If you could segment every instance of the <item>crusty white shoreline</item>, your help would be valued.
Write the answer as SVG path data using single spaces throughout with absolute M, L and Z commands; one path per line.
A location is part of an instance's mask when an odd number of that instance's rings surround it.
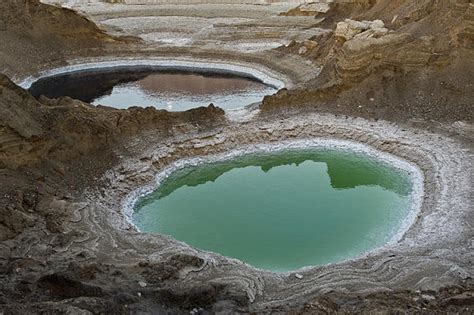
M 209 72 L 231 74 L 254 78 L 262 82 L 267 85 L 280 89 L 285 87 L 291 84 L 285 76 L 263 66 L 241 62 L 234 62 L 215 60 L 191 58 L 164 58 L 160 57 L 154 58 L 141 58 L 138 56 L 127 58 L 102 58 L 95 60 L 74 60 L 69 62 L 69 65 L 45 70 L 39 73 L 26 78 L 18 79 L 14 78 L 14 82 L 25 89 L 30 88 L 33 83 L 40 79 L 70 73 L 98 70 L 127 68 L 134 67 L 142 67 L 147 66 L 160 68 L 164 70 L 209 71 Z
M 472 156 L 463 143 L 451 137 L 386 121 L 370 121 L 365 119 L 314 113 L 284 118 L 256 117 L 244 123 L 231 122 L 221 128 L 204 131 L 190 131 L 167 138 L 140 138 L 133 142 L 133 156 L 126 157 L 104 176 L 105 186 L 87 191 L 83 198 L 87 204 L 80 207 L 82 220 L 69 224 L 70 229 L 88 230 L 90 248 L 99 253 L 105 249 L 112 260 L 124 261 L 123 252 L 128 253 L 130 264 L 142 260 L 158 263 L 177 253 L 200 257 L 205 262 L 198 270 L 182 276 L 178 281 L 182 285 L 207 282 L 230 283 L 246 293 L 257 310 L 298 300 L 322 292 L 338 291 L 369 292 L 410 288 L 414 290 L 431 290 L 458 283 L 472 276 L 472 229 L 471 188 Z M 350 260 L 327 265 L 313 266 L 297 270 L 304 279 L 295 278 L 292 273 L 279 273 L 258 269 L 234 259 L 191 247 L 168 236 L 159 234 L 141 233 L 129 223 L 124 213 L 124 205 L 132 206 L 135 198 L 157 186 L 157 175 L 173 169 L 173 164 L 199 157 L 204 161 L 209 161 L 209 157 L 238 154 L 242 148 L 259 149 L 287 143 L 310 144 L 315 138 L 318 142 L 325 138 L 326 144 L 349 143 L 380 152 L 392 162 L 391 157 L 415 172 L 419 187 L 422 180 L 422 194 L 415 195 L 422 204 L 419 212 L 412 212 L 393 243 Z M 110 244 L 122 250 L 108 251 Z
M 423 198 L 423 182 L 424 178 L 422 172 L 416 165 L 390 154 L 376 150 L 364 144 L 345 140 L 316 138 L 314 139 L 301 139 L 290 141 L 283 141 L 279 143 L 265 144 L 266 143 L 242 147 L 222 154 L 207 156 L 201 156 L 189 159 L 178 160 L 165 168 L 155 176 L 155 185 L 138 188 L 127 197 L 123 207 L 125 217 L 130 220 L 133 213 L 133 209 L 138 199 L 156 190 L 166 178 L 176 171 L 186 167 L 197 166 L 219 162 L 228 161 L 241 156 L 263 153 L 277 153 L 286 150 L 303 150 L 326 149 L 340 150 L 346 152 L 361 153 L 378 161 L 386 164 L 394 168 L 402 170 L 408 173 L 412 182 L 412 191 L 409 196 L 411 203 L 409 214 L 400 230 L 389 243 L 391 244 L 399 240 L 413 222 L 416 216 L 420 210 Z
M 362 253 L 354 257 L 337 262 L 338 263 L 350 260 L 360 259 L 369 254 L 375 252 L 385 249 L 398 242 L 415 221 L 417 216 L 420 212 L 423 200 L 423 184 L 424 178 L 420 169 L 414 164 L 399 158 L 391 154 L 376 150 L 364 144 L 345 140 L 316 138 L 314 139 L 302 139 L 269 144 L 259 144 L 242 147 L 222 154 L 196 157 L 189 159 L 184 159 L 176 161 L 156 174 L 154 184 L 138 188 L 130 193 L 124 200 L 122 207 L 123 214 L 127 221 L 138 231 L 141 231 L 134 223 L 132 218 L 135 206 L 139 199 L 155 191 L 162 183 L 167 178 L 173 173 L 186 167 L 202 165 L 231 160 L 237 157 L 261 153 L 276 153 L 287 150 L 299 150 L 330 149 L 356 153 L 365 155 L 391 167 L 405 171 L 408 175 L 412 183 L 412 189 L 409 196 L 410 202 L 410 207 L 406 217 L 402 221 L 398 230 L 387 243 L 381 246 Z M 317 266 L 308 266 L 297 269 L 300 270 L 306 270 Z M 185 242 L 182 243 L 192 247 Z M 294 271 L 279 273 L 289 273 Z

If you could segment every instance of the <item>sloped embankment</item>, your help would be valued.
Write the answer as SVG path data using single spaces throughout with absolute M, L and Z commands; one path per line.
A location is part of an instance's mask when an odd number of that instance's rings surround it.
M 13 77 L 18 75 L 29 74 L 35 71 L 43 70 L 46 65 L 55 62 L 59 64 L 64 63 L 72 55 L 77 56 L 86 56 L 99 52 L 107 47 L 113 47 L 136 41 L 136 39 L 123 37 L 116 37 L 108 35 L 87 18 L 78 14 L 74 10 L 43 4 L 38 0 L 10 1 L 0 1 L 0 38 L 2 42 L 0 46 L 0 62 L 2 66 L 0 72 Z
M 58 177 L 65 187 L 70 186 L 80 190 L 83 183 L 80 178 L 95 177 L 94 172 L 100 173 L 102 167 L 107 167 L 115 160 L 113 150 L 130 138 L 146 132 L 151 132 L 164 138 L 174 134 L 210 128 L 224 123 L 224 111 L 213 106 L 197 108 L 182 113 L 162 111 L 151 108 L 132 108 L 128 110 L 121 110 L 105 107 L 97 107 L 68 98 L 53 100 L 43 98 L 36 100 L 26 91 L 17 86 L 4 76 L 0 76 L 0 167 L 4 170 L 0 175 L 0 190 L 3 196 L 9 196 L 2 199 L 0 217 L 1 239 L 9 238 L 21 232 L 24 227 L 38 218 L 28 211 L 34 210 L 37 205 L 38 191 L 34 191 L 35 182 L 16 176 L 17 173 L 25 175 L 28 168 L 43 170 L 51 179 Z M 100 157 L 80 174 L 69 174 L 71 178 L 65 177 L 71 164 L 90 156 Z M 25 202 L 23 190 L 32 190 L 29 202 Z M 25 219 L 20 222 L 15 222 L 17 216 Z M 18 207 L 13 203 L 16 198 Z M 66 184 L 62 180 L 71 181 Z M 60 217 L 54 219 L 61 221 Z
M 328 12 L 315 16 L 326 18 L 322 25 L 333 30 L 333 34 L 317 37 L 305 43 L 296 43 L 280 50 L 290 53 L 300 53 L 323 67 L 321 75 L 301 89 L 281 92 L 275 96 L 266 98 L 262 107 L 265 112 L 271 112 L 279 108 L 301 107 L 334 113 L 400 121 L 411 119 L 434 120 L 452 123 L 459 120 L 473 121 L 472 108 L 474 73 L 474 6 L 468 1 L 357 1 L 334 3 Z M 379 27 L 372 27 L 373 20 Z

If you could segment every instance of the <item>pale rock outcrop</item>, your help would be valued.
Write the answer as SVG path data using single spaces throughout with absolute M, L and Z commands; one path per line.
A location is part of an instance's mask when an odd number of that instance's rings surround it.
M 344 20 L 344 21 L 337 23 L 335 34 L 336 37 L 341 38 L 345 40 L 350 40 L 355 37 L 364 37 L 362 38 L 378 37 L 382 36 L 388 33 L 388 29 L 385 27 L 384 22 L 380 20 L 368 21 L 357 21 L 349 19 Z
M 386 54 L 387 49 L 401 45 L 407 42 L 408 38 L 407 34 L 389 34 L 389 30 L 384 26 L 384 22 L 380 20 L 368 21 L 358 21 L 348 19 L 338 23 L 335 32 L 336 37 L 344 39 L 345 41 L 342 47 L 342 52 L 337 58 L 336 64 L 339 75 L 343 77 L 351 76 L 365 75 L 370 72 L 372 67 L 378 65 L 382 59 L 394 59 Z
M 394 64 L 399 64 L 403 63 L 399 59 L 401 58 L 400 53 L 387 53 L 398 50 L 395 48 L 404 46 L 409 40 L 410 36 L 407 34 L 401 33 L 403 34 L 389 34 L 379 38 L 367 38 L 359 37 L 345 42 L 342 48 L 342 52 L 337 56 L 336 63 L 338 74 L 342 77 L 358 77 L 367 75 L 373 68 L 378 66 L 383 62 L 390 62 Z
M 325 2 L 323 3 L 309 3 L 301 5 L 299 8 L 301 12 L 306 12 L 323 13 L 327 13 L 330 9 L 330 3 Z

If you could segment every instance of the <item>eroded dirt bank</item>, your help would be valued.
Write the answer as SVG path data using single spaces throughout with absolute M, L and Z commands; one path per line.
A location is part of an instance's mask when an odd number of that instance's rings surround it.
M 212 106 L 179 113 L 137 108 L 122 110 L 93 106 L 67 98 L 56 100 L 36 99 L 2 75 L 0 82 L 0 312 L 17 314 L 34 313 L 190 313 L 278 312 L 283 313 L 352 312 L 472 312 L 473 284 L 472 139 L 473 60 L 472 31 L 473 5 L 466 1 L 362 1 L 332 4 L 328 12 L 309 13 L 327 30 L 310 39 L 297 39 L 287 47 L 246 54 L 225 51 L 225 45 L 201 39 L 190 47 L 168 47 L 123 36 L 134 35 L 123 31 L 109 36 L 89 21 L 69 10 L 47 6 L 33 0 L 1 2 L 0 38 L 9 44 L 0 46 L 0 67 L 8 76 L 21 78 L 83 58 L 132 56 L 134 52 L 153 55 L 194 56 L 258 63 L 289 76 L 296 88 L 265 99 L 258 115 L 241 122 L 230 122 L 223 111 Z M 153 184 L 154 176 L 169 164 L 183 158 L 216 154 L 249 145 L 315 138 L 343 139 L 363 143 L 416 164 L 424 173 L 424 201 L 419 217 L 400 242 L 359 260 L 301 271 L 303 278 L 298 280 L 293 273 L 280 275 L 254 269 L 234 260 L 190 248 L 167 237 L 137 233 L 124 216 L 122 207 L 136 188 Z M 386 26 L 360 25 L 348 21 L 337 30 L 336 24 L 348 17 L 357 20 L 381 18 Z M 265 21 L 265 28 L 274 27 L 285 17 L 279 17 L 276 22 Z M 254 28 L 255 22 L 245 21 L 238 29 Z M 321 65 L 324 72 L 317 78 L 313 75 Z M 99 20 L 104 15 L 100 12 L 92 17 Z
M 467 1 L 350 1 L 339 3 L 326 13 L 315 13 L 317 17 L 324 17 L 322 24 L 334 29 L 333 33 L 326 33 L 314 38 L 315 42 L 293 42 L 290 46 L 278 49 L 282 51 L 298 52 L 324 68 L 320 76 L 314 80 L 308 81 L 304 88 L 281 92 L 275 97 L 267 97 L 261 110 L 270 112 L 279 107 L 285 108 L 288 103 L 305 108 L 338 114 L 347 114 L 377 119 L 400 120 L 431 120 L 449 122 L 458 120 L 473 121 L 474 37 L 472 26 L 474 19 L 474 5 Z

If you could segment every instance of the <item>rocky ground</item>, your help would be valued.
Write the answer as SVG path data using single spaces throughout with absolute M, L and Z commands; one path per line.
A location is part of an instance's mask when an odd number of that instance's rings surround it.
M 85 314 L 94 313 L 290 313 L 294 314 L 371 312 L 472 313 L 474 301 L 473 264 L 472 158 L 474 77 L 473 35 L 474 5 L 468 1 L 342 1 L 320 6 L 274 5 L 129 6 L 117 4 L 77 5 L 70 9 L 42 4 L 36 0 L 0 2 L 0 76 L 0 295 L 0 314 L 55 313 Z M 122 210 L 138 187 L 151 185 L 156 174 L 175 161 L 197 155 L 207 156 L 261 143 L 324 138 L 357 141 L 412 162 L 424 173 L 424 202 L 418 218 L 401 241 L 361 259 L 302 271 L 303 278 L 261 271 L 224 257 L 196 250 L 165 237 L 138 233 L 126 220 Z M 288 88 L 266 98 L 254 113 L 237 122 L 214 106 L 178 113 L 138 108 L 123 110 L 93 106 L 67 98 L 55 100 L 34 97 L 11 81 L 19 82 L 42 71 L 86 60 L 157 57 L 213 59 L 268 68 L 286 78 Z

